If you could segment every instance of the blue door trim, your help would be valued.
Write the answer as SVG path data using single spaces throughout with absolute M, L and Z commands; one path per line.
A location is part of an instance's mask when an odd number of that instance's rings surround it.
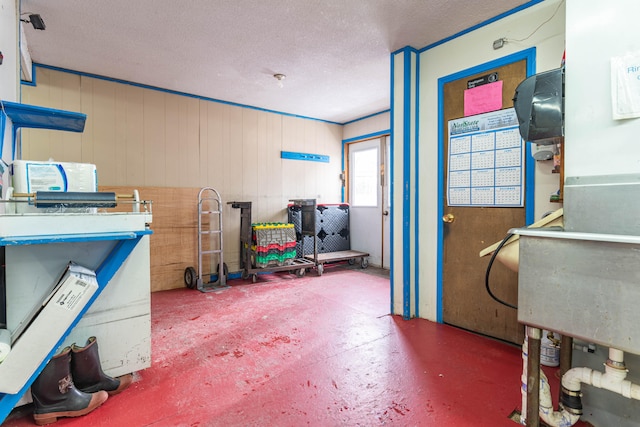
M 526 59 L 526 71 L 527 77 L 533 75 L 536 69 L 536 47 L 528 49 L 443 77 L 438 80 L 438 215 L 436 219 L 438 225 L 437 230 L 438 245 L 437 252 L 437 276 L 436 301 L 437 307 L 436 320 L 439 324 L 443 322 L 443 308 L 442 304 L 443 282 L 443 224 L 441 219 L 444 214 L 444 184 L 443 180 L 444 174 L 444 154 L 442 146 L 442 142 L 445 135 L 445 130 L 443 126 L 444 108 L 444 85 L 450 82 Z M 535 162 L 531 154 L 531 147 L 527 143 L 525 159 L 525 215 L 527 224 L 532 223 L 534 215 L 535 191 Z

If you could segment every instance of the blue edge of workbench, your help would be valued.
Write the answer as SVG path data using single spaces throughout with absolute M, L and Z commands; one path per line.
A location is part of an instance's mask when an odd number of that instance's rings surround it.
M 96 270 L 98 289 L 48 354 L 19 392 L 15 394 L 0 393 L 0 423 L 3 422 L 55 353 L 72 330 L 91 306 L 111 280 L 122 264 L 129 256 L 143 236 L 152 234 L 151 229 L 141 231 L 99 233 L 85 234 L 74 234 L 51 236 L 9 237 L 0 239 L 0 246 L 40 244 L 105 240 L 112 240 L 117 242 L 111 251 Z

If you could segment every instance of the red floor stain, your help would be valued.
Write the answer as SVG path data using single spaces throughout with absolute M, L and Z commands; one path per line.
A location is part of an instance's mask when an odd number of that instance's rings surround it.
M 522 362 L 519 348 L 450 327 L 420 319 L 406 321 L 389 314 L 389 279 L 353 269 L 333 268 L 322 276 L 309 275 L 301 279 L 288 274 L 263 276 L 254 284 L 247 281 L 231 280 L 229 290 L 205 294 L 193 290 L 179 289 L 152 294 L 152 367 L 136 374 L 134 384 L 122 394 L 112 397 L 94 412 L 79 418 L 61 419 L 55 426 L 204 426 L 208 427 L 225 426 L 403 426 L 515 426 L 507 417 L 520 403 L 520 377 Z M 30 409 L 28 405 L 15 411 L 1 427 L 33 426 Z
M 277 336 L 270 338 L 270 341 L 263 342 L 259 342 L 260 345 L 273 348 L 274 347 L 278 344 L 281 343 L 291 343 L 291 339 L 289 337 L 285 336 Z

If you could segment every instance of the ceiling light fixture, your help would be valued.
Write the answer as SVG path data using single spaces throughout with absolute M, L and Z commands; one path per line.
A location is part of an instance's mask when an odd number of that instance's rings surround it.
M 281 89 L 283 86 L 283 81 L 286 77 L 286 75 L 279 73 L 277 73 L 273 75 L 274 78 L 278 80 L 278 85 Z
M 34 29 L 39 30 L 45 30 L 46 26 L 40 14 L 30 14 L 29 16 L 29 20 L 25 19 L 21 19 L 22 22 L 31 23 Z

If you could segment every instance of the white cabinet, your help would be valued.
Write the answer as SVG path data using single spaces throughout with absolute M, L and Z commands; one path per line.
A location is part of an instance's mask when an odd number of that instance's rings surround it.
M 64 319 L 66 323 L 62 329 L 58 327 L 48 343 L 40 343 L 29 334 L 43 336 L 43 330 L 50 326 L 39 317 L 46 313 L 44 309 L 18 340 L 5 362 L 16 352 L 38 353 L 39 359 L 30 358 L 31 363 L 13 363 L 20 372 L 20 391 L 14 394 L 0 394 L 0 420 L 4 419 L 52 356 L 64 346 L 73 343 L 83 346 L 89 336 L 96 336 L 99 343 L 101 362 L 106 373 L 114 377 L 149 367 L 151 363 L 149 236 L 151 232 L 147 226 L 151 221 L 151 214 L 144 213 L 54 214 L 0 215 L 0 245 L 6 246 L 6 292 L 7 328 L 14 333 L 25 322 L 50 292 L 68 263 L 72 261 L 96 272 L 98 289 L 82 310 L 75 317 Z M 16 384 L 4 384 L 4 390 L 16 389 Z M 38 329 L 36 334 L 33 328 L 38 320 Z M 3 385 L 0 376 L 0 390 Z

